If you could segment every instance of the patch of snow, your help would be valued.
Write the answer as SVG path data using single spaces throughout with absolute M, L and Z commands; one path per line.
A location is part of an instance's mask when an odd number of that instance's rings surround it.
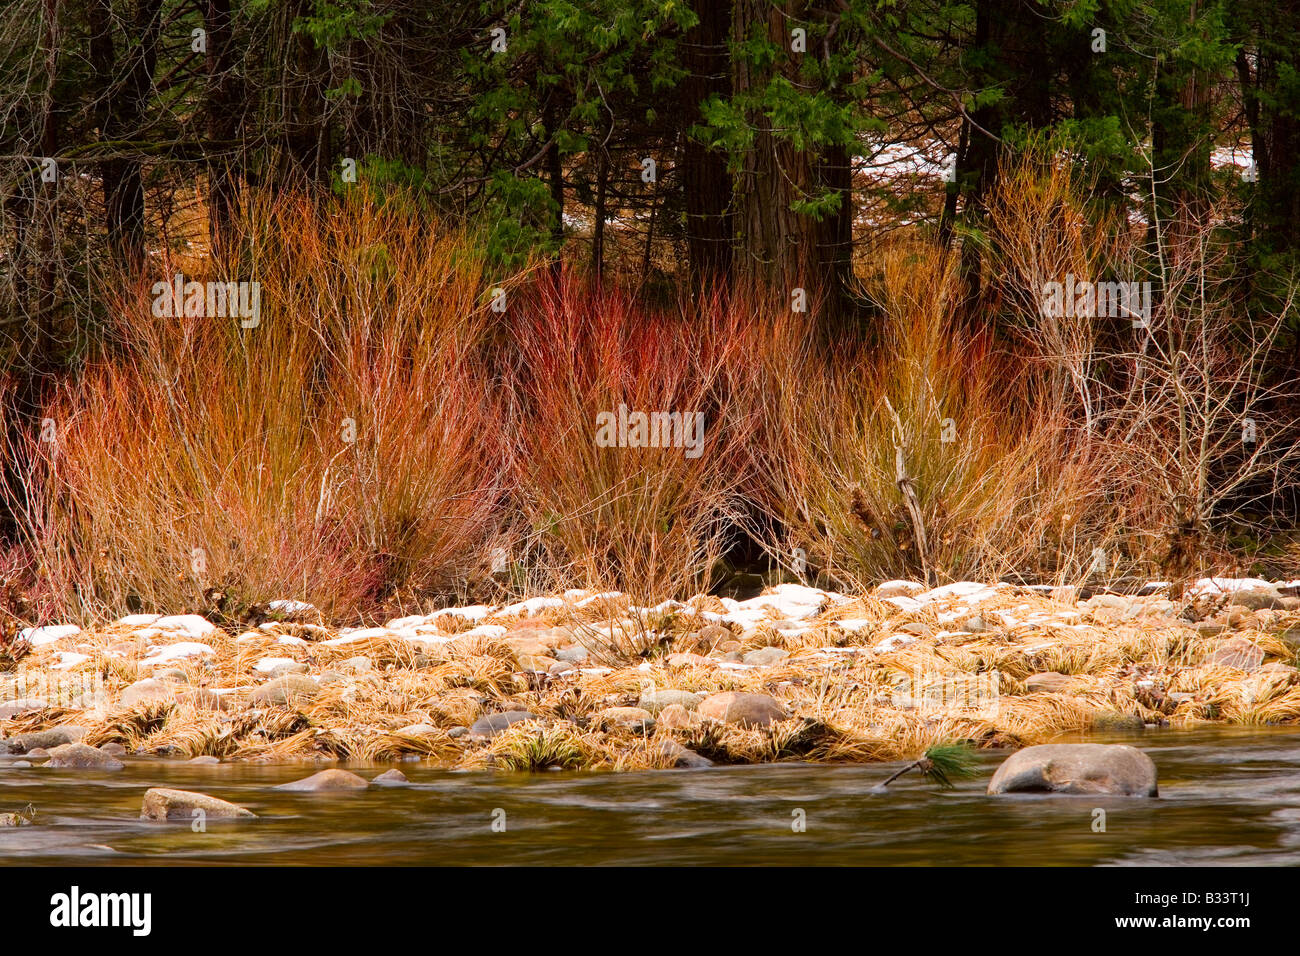
M 504 615 L 534 615 L 542 610 L 550 608 L 563 607 L 565 603 L 562 598 L 550 597 L 535 597 L 504 607 L 500 613 Z
M 213 633 L 217 630 L 216 626 L 199 615 L 190 614 L 169 616 L 160 618 L 153 622 L 154 626 L 166 630 L 180 632 L 190 637 L 204 637 Z
M 253 665 L 253 669 L 261 673 L 268 673 L 281 665 L 297 663 L 291 658 L 268 657 L 259 660 Z
M 279 613 L 293 614 L 314 611 L 316 610 L 315 606 L 307 602 L 290 599 L 276 599 L 268 602 L 268 608 L 273 611 Z
M 290 635 L 282 635 L 277 638 L 277 644 L 300 646 L 308 643 L 305 639 Z
M 160 615 L 154 614 L 132 614 L 118 619 L 115 623 L 120 626 L 133 627 L 142 627 L 154 624 L 160 619 Z
M 881 652 L 889 652 L 916 643 L 918 639 L 916 636 L 908 634 L 895 634 L 874 645 L 874 650 Z
M 391 636 L 392 632 L 383 627 L 371 627 L 367 628 L 355 628 L 345 629 L 339 637 L 320 642 L 325 645 L 332 646 L 344 645 L 374 637 Z
M 67 651 L 59 652 L 60 662 L 51 668 L 55 670 L 63 670 L 70 669 L 90 659 L 90 655 Z
M 29 641 L 33 648 L 56 642 L 81 633 L 81 628 L 76 625 L 49 625 L 25 628 L 20 631 L 20 637 Z
M 208 645 L 203 643 L 182 641 L 174 644 L 152 648 L 141 662 L 141 666 L 155 666 L 162 663 L 188 657 L 215 654 L 214 650 Z
M 1250 590 L 1258 588 L 1273 588 L 1272 583 L 1262 579 L 1248 578 L 1200 578 L 1186 590 L 1188 594 L 1198 596 L 1226 595 L 1242 590 Z

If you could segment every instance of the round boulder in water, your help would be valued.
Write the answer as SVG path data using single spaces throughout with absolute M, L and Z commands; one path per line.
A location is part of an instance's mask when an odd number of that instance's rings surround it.
M 1088 794 L 1157 797 L 1157 772 L 1153 761 L 1143 752 L 1127 745 L 1083 744 L 1051 744 L 1028 747 L 1012 755 L 998 768 L 988 787 L 989 794 L 1030 793 Z

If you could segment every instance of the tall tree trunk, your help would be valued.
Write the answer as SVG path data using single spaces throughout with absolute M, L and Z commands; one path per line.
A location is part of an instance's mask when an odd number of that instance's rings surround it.
M 698 24 L 686 33 L 683 42 L 683 65 L 689 74 L 681 85 L 682 103 L 683 147 L 681 173 L 686 211 L 686 236 L 689 273 L 693 284 L 728 283 L 732 266 L 731 181 L 727 171 L 725 153 L 707 148 L 689 133 L 689 125 L 700 121 L 700 104 L 711 95 L 730 96 L 731 80 L 728 70 L 727 37 L 732 15 L 732 3 L 728 0 L 694 0 L 692 8 L 699 18 Z
M 150 98 L 157 59 L 162 7 L 162 0 L 136 0 L 132 16 L 131 43 L 126 52 L 126 59 L 112 84 L 103 135 L 109 141 L 129 141 L 141 134 L 141 126 Z M 102 175 L 106 209 L 106 224 L 109 243 L 120 263 L 129 269 L 139 268 L 145 257 L 145 203 L 141 160 L 132 156 L 120 156 L 103 163 Z
M 209 199 L 209 234 L 212 251 L 216 254 L 233 229 L 237 209 L 238 165 L 231 157 L 237 154 L 233 143 L 238 133 L 244 110 L 244 87 L 236 72 L 237 54 L 234 38 L 231 0 L 207 0 L 205 11 L 206 47 L 206 106 L 208 113 L 207 131 L 209 140 L 207 167 Z

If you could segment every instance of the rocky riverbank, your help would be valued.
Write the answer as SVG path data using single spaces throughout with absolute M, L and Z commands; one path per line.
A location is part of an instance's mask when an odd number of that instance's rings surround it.
M 243 631 L 223 630 L 200 616 L 133 615 L 96 630 L 50 625 L 23 632 L 30 649 L 0 680 L 0 751 L 3 761 L 108 771 L 135 756 L 231 760 L 424 760 L 443 767 L 524 770 L 550 768 L 650 769 L 789 760 L 859 762 L 914 757 L 935 743 L 967 740 L 981 747 L 1022 747 L 1074 731 L 1172 725 L 1293 723 L 1300 719 L 1300 601 L 1291 585 L 1207 578 L 1174 603 L 1157 584 L 1136 597 L 962 582 L 928 590 L 915 582 L 889 582 L 858 598 L 787 583 L 745 602 L 708 596 L 640 608 L 623 594 L 573 591 L 507 605 L 451 608 L 367 628 L 326 627 L 306 604 L 275 602 L 282 619 Z

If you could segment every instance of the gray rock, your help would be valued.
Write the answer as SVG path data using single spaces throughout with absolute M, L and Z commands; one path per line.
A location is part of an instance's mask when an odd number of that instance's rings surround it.
M 478 719 L 470 729 L 470 733 L 481 736 L 492 737 L 500 733 L 513 723 L 524 720 L 537 719 L 536 715 L 528 711 L 507 711 L 500 713 L 487 715 Z
M 275 788 L 279 790 L 301 792 L 319 792 L 357 790 L 368 788 L 369 784 L 364 778 L 345 770 L 333 768 L 319 772 L 301 780 L 281 785 Z
M 1111 710 L 1106 711 L 1098 711 L 1094 716 L 1090 727 L 1095 731 L 1141 731 L 1146 727 L 1142 717 Z
M 459 738 L 470 732 L 468 727 L 461 725 L 452 726 L 448 731 L 448 736 L 454 739 Z
M 665 740 L 659 746 L 659 752 L 670 761 L 674 768 L 691 769 L 705 768 L 714 766 L 712 761 L 672 740 Z
M 51 749 L 66 744 L 78 741 L 84 736 L 85 728 L 78 725 L 63 725 L 52 728 L 20 734 L 0 740 L 0 753 L 25 754 L 36 748 Z
M 1029 747 L 1015 753 L 999 767 L 988 786 L 988 794 L 1035 792 L 1069 794 L 1096 794 L 1151 797 L 1158 796 L 1156 766 L 1146 754 L 1135 748 L 1123 745 L 1087 744 L 1050 744 Z
M 559 662 L 578 664 L 588 661 L 589 654 L 588 649 L 580 645 L 575 645 L 558 650 L 554 656 Z
M 150 788 L 144 796 L 140 818 L 158 821 L 168 820 L 190 822 L 196 819 L 248 819 L 257 817 L 254 813 L 240 806 L 202 793 L 164 788 Z
M 1234 604 L 1251 610 L 1278 609 L 1285 609 L 1284 597 L 1276 588 L 1271 586 L 1240 590 L 1233 593 L 1232 600 Z
M 1264 650 L 1245 638 L 1235 637 L 1226 641 L 1213 651 L 1206 660 L 1208 664 L 1235 668 L 1249 672 L 1259 669 L 1265 657 Z
M 155 673 L 156 677 L 166 680 L 169 680 L 180 683 L 188 683 L 188 676 L 185 671 L 179 668 L 170 668 Z
M 1043 672 L 1030 675 L 1024 682 L 1027 693 L 1062 693 L 1075 682 L 1073 677 L 1055 672 Z
M 53 748 L 50 753 L 50 758 L 46 766 L 52 768 L 105 770 L 112 771 L 123 769 L 124 765 L 114 757 L 95 748 L 79 743 L 68 743 Z
M 711 695 L 698 704 L 697 711 L 701 716 L 728 723 L 734 723 L 746 727 L 766 727 L 774 722 L 787 719 L 788 715 L 780 703 L 769 695 L 735 692 L 725 692 Z
M 425 723 L 415 723 L 399 729 L 394 733 L 409 736 L 425 736 L 438 733 L 438 728 L 432 725 Z
M 639 707 L 609 707 L 599 712 L 598 716 L 608 723 L 634 732 L 647 735 L 653 732 L 655 721 L 649 712 Z
M 384 786 L 400 786 L 409 784 L 409 779 L 399 770 L 393 768 L 378 775 L 370 782 L 375 785 Z
M 694 711 L 703 699 L 704 695 L 683 690 L 675 689 L 665 689 L 643 694 L 637 704 L 652 715 L 656 716 L 664 709 L 675 704 L 680 706 L 689 711 Z
M 181 692 L 178 696 L 178 701 L 192 705 L 197 709 L 219 711 L 232 710 L 233 700 L 227 695 L 221 695 L 205 688 L 196 688 Z
M 299 675 L 308 673 L 310 668 L 306 663 L 300 662 L 285 662 L 277 665 L 267 672 L 268 676 L 273 679 L 290 675 Z
M 114 757 L 118 757 L 125 756 L 127 752 L 125 747 L 121 744 L 116 742 L 107 742 L 99 746 L 100 751 Z
M 254 705 L 284 705 L 309 702 L 319 694 L 320 687 L 315 680 L 299 675 L 287 675 L 272 680 L 256 689 L 250 696 L 250 703 Z
M 174 699 L 174 692 L 164 681 L 151 677 L 136 681 L 123 690 L 120 700 L 120 707 L 129 708 L 146 701 L 168 701 Z
M 696 647 L 706 654 L 710 652 L 721 644 L 733 640 L 735 636 L 729 629 L 717 624 L 712 624 L 704 627 L 697 634 Z
M 21 714 L 43 710 L 49 705 L 44 698 L 21 698 L 0 704 L 0 719 L 10 719 Z
M 370 672 L 374 670 L 374 663 L 370 658 L 363 656 L 355 656 L 345 660 L 338 665 L 338 670 L 345 674 L 358 675 Z
M 789 657 L 789 652 L 781 648 L 769 646 L 751 651 L 743 655 L 743 663 L 760 666 L 767 666 L 776 663 Z

